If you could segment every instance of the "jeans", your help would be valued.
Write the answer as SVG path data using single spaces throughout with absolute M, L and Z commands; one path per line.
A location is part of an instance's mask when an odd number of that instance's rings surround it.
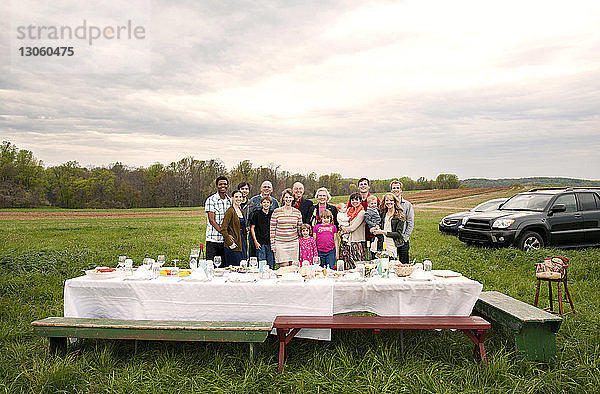
M 335 248 L 334 248 L 327 252 L 318 251 L 319 256 L 321 261 L 321 265 L 327 267 L 327 266 L 331 269 L 335 269 Z
M 266 260 L 268 264 L 271 269 L 274 269 L 274 255 L 271 249 L 271 248 L 270 244 L 261 244 L 259 249 L 256 249 L 256 253 L 258 261 L 265 260 Z M 252 240 L 250 244 L 253 244 Z
M 409 262 L 409 242 L 407 239 L 403 245 L 397 248 L 397 252 L 399 261 L 404 264 L 408 264 Z

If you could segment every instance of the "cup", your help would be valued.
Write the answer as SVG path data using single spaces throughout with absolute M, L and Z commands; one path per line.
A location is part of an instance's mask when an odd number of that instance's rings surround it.
M 337 271 L 344 271 L 344 261 L 340 259 L 341 260 L 337 260 L 336 265 Z
M 190 269 L 193 271 L 197 270 L 198 266 L 198 262 L 196 258 L 195 257 L 191 257 L 193 258 L 190 258 Z
M 365 276 L 365 265 L 363 264 L 356 264 L 357 273 L 358 271 L 360 276 L 362 278 L 366 277 Z
M 258 267 L 258 261 L 257 257 L 250 257 L 249 261 L 250 265 L 250 267 L 254 269 Z
M 315 265 L 320 265 L 321 263 L 320 257 L 316 256 L 314 257 L 313 258 L 312 264 Z
M 241 260 L 240 262 L 240 266 L 242 269 L 246 269 L 248 265 L 248 264 L 247 260 Z
M 429 260 L 425 260 L 423 263 L 423 267 L 425 271 L 431 271 L 432 269 L 432 262 Z
M 265 269 L 265 266 L 267 266 L 267 261 L 265 260 L 261 260 L 258 262 L 259 272 L 263 273 Z

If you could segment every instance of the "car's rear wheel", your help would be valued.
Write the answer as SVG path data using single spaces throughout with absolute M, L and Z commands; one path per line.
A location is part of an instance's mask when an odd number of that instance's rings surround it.
M 519 248 L 524 251 L 537 250 L 544 247 L 544 241 L 542 237 L 539 233 L 532 231 L 528 231 L 523 234 L 520 238 L 518 244 Z

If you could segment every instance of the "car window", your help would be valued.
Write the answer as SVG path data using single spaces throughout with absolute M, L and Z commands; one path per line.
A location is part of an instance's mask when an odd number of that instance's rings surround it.
M 484 212 L 492 210 L 499 208 L 497 207 L 504 201 L 487 201 L 480 204 L 473 208 L 473 211 L 478 212 Z
M 525 193 L 523 194 L 518 194 L 509 199 L 501 208 L 501 210 L 522 210 L 543 211 L 546 207 L 549 201 L 553 196 L 549 194 Z
M 553 205 L 554 206 L 558 204 L 564 204 L 566 208 L 566 212 L 573 212 L 577 211 L 577 206 L 575 197 L 576 196 L 572 193 L 568 194 L 565 194 L 558 197 L 555 201 Z
M 597 210 L 596 202 L 594 197 L 595 193 L 577 193 L 577 197 L 582 211 L 588 211 Z

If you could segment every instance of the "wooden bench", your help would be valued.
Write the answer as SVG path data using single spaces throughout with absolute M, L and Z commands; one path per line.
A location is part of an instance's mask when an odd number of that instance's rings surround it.
M 514 334 L 517 357 L 527 360 L 549 362 L 556 354 L 556 343 L 555 334 L 559 329 L 562 318 L 496 291 L 481 292 L 473 311 L 493 322 L 509 328 Z
M 50 353 L 67 352 L 67 338 L 125 339 L 135 341 L 135 350 L 137 351 L 137 340 L 186 341 L 235 342 L 246 342 L 250 344 L 250 361 L 254 358 L 254 344 L 258 342 L 264 342 L 272 328 L 272 322 L 188 321 L 127 320 L 94 318 L 49 317 L 45 319 L 32 322 L 34 334 L 49 338 Z
M 335 316 L 277 316 L 273 324 L 277 331 L 279 347 L 279 372 L 283 371 L 286 356 L 285 347 L 301 328 L 355 329 L 371 329 L 378 333 L 383 329 L 456 329 L 461 331 L 469 337 L 475 344 L 474 354 L 485 366 L 487 363 L 484 344 L 486 332 L 492 325 L 479 316 L 356 316 L 339 315 Z

